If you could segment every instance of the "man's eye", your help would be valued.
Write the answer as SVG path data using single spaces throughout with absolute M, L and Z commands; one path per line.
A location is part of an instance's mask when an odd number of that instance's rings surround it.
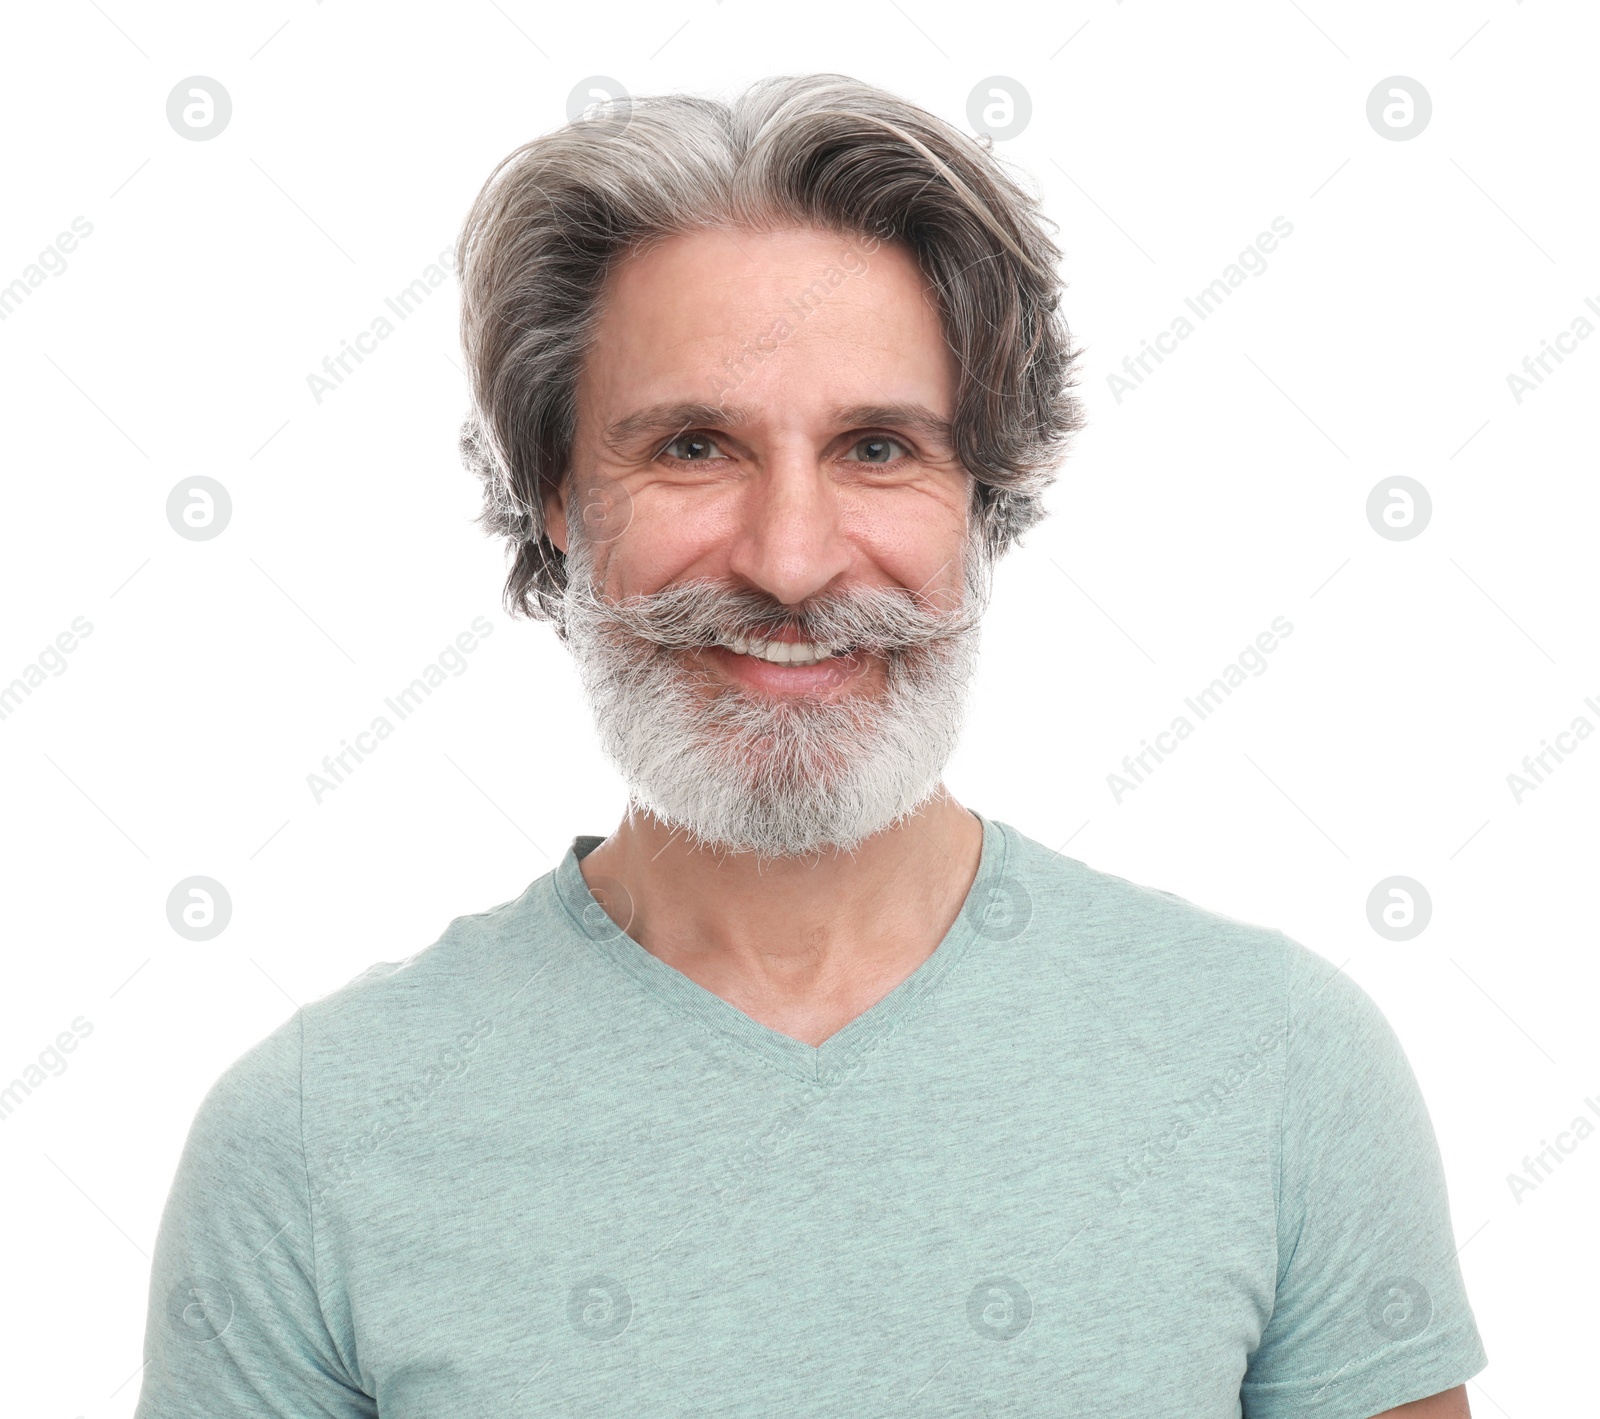
M 900 441 L 884 436 L 868 436 L 857 441 L 851 452 L 861 455 L 858 461 L 874 464 L 891 464 L 907 454 L 907 449 Z
M 706 461 L 715 457 L 727 457 L 719 452 L 714 440 L 702 435 L 689 434 L 678 436 L 664 446 L 661 452 L 680 461 Z

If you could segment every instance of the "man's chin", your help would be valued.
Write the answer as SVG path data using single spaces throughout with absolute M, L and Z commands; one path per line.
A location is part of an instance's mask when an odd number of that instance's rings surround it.
M 755 803 L 778 798 L 792 803 L 836 792 L 860 765 L 838 745 L 816 740 L 800 751 L 791 738 L 780 731 L 764 735 L 738 735 L 732 742 L 725 737 L 699 743 L 688 757 L 697 764 L 705 780 L 726 785 L 728 790 L 736 789 Z
M 803 802 L 787 801 L 781 793 L 749 798 L 740 806 L 721 805 L 721 811 L 711 814 L 689 810 L 636 791 L 634 800 L 670 828 L 683 833 L 690 842 L 717 852 L 749 854 L 768 860 L 800 859 L 838 851 L 850 852 L 904 814 L 896 813 L 880 820 L 864 820 L 860 813 L 821 809 L 811 794 Z

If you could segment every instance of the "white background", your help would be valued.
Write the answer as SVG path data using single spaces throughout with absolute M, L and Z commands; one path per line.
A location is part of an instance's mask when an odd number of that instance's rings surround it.
M 0 1405 L 31 1416 L 128 1416 L 137 1395 L 149 1254 L 177 1156 L 198 1099 L 227 1065 L 303 1002 L 434 941 L 449 920 L 513 898 L 581 833 L 608 833 L 625 801 L 553 632 L 500 612 L 501 552 L 471 524 L 479 491 L 454 452 L 464 402 L 453 279 L 320 404 L 306 379 L 451 244 L 477 187 L 505 152 L 561 122 L 574 84 L 608 74 L 631 90 L 729 93 L 762 74 L 834 69 L 894 89 L 960 125 L 980 79 L 1013 77 L 1032 95 L 1032 123 L 999 150 L 1035 179 L 1060 230 L 1090 421 L 1049 500 L 1053 515 L 1000 568 L 969 729 L 947 781 L 960 800 L 1090 864 L 1286 932 L 1349 971 L 1392 1021 L 1422 1082 L 1445 1157 L 1460 1257 L 1491 1364 L 1469 1387 L 1476 1415 L 1574 1414 L 1591 1389 L 1600 1137 L 1582 1140 L 1551 1177 L 1517 1201 L 1506 1178 L 1600 1097 L 1594 898 L 1599 735 L 1516 802 L 1506 776 L 1597 699 L 1594 422 L 1600 339 L 1586 340 L 1519 404 L 1505 378 L 1600 297 L 1595 155 L 1600 20 L 1578 3 L 1069 2 L 1050 10 L 916 0 L 765 6 L 745 0 L 559 7 L 509 0 L 402 6 L 292 0 L 226 6 L 72 1 L 6 9 L 4 284 L 81 215 L 94 232 L 0 324 L 5 473 L 0 684 L 19 674 L 79 615 L 94 630 L 0 727 L 6 893 L 0 1084 L 82 1016 L 93 1034 L 0 1125 L 7 1265 L 0 1324 L 13 1352 Z M 494 631 L 438 693 L 319 805 L 305 779 L 480 614 Z M 1279 615 L 1294 625 L 1268 664 L 1121 803 L 1106 778 Z M 1294 232 L 1180 351 L 1119 402 L 1106 379 L 1279 215 Z M 230 490 L 233 521 L 215 541 L 180 539 L 164 516 L 169 490 L 202 473 Z M 226 885 L 234 917 L 215 941 L 189 942 L 167 925 L 167 893 L 197 873 Z M 1425 884 L 1434 914 L 1421 936 L 1397 944 L 1367 924 L 1367 893 L 1395 873 Z M 1364 512 L 1373 485 L 1404 473 L 1430 490 L 1432 523 L 1408 542 L 1379 537 Z M 191 74 L 220 81 L 234 114 L 217 139 L 187 142 L 166 121 L 167 93 Z M 1415 77 L 1433 97 L 1426 131 L 1391 142 L 1367 123 L 1367 93 L 1388 75 Z

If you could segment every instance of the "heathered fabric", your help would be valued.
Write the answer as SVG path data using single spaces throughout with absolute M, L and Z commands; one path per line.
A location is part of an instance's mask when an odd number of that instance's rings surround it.
M 898 988 L 816 1049 L 757 1023 L 619 933 L 585 884 L 577 862 L 602 839 L 586 836 L 515 901 L 452 922 L 436 944 L 307 1006 L 228 1069 L 199 1108 L 162 1223 L 154 1266 L 139 1419 L 379 1415 L 386 1419 L 502 1419 L 506 1416 L 1182 1416 L 1186 1419 L 1360 1419 L 1462 1383 L 1487 1364 L 1458 1268 L 1436 1138 L 1402 1047 L 1370 997 L 1322 958 L 1274 930 L 1241 923 L 1062 856 L 985 818 L 981 868 L 959 917 L 932 956 Z

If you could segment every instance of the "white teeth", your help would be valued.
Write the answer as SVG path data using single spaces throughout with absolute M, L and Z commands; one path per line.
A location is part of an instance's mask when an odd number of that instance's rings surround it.
M 774 642 L 750 641 L 739 638 L 732 638 L 722 644 L 737 654 L 749 655 L 771 663 L 804 666 L 820 663 L 838 653 L 838 648 L 803 642 Z

